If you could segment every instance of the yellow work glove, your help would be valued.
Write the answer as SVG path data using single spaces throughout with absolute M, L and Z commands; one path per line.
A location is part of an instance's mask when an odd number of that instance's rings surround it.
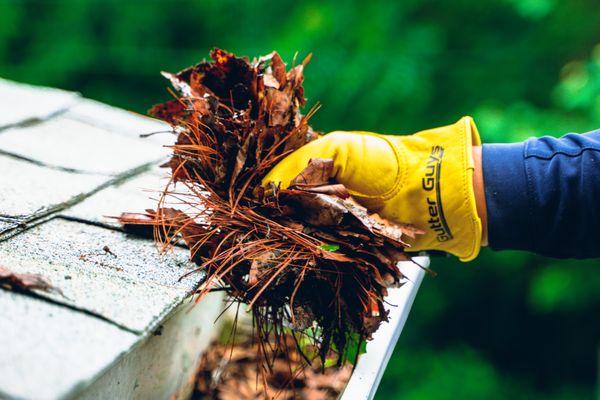
M 333 178 L 346 186 L 352 196 L 365 207 L 383 217 L 396 222 L 412 224 L 426 233 L 406 241 L 411 245 L 410 251 L 429 250 L 440 250 L 456 255 L 463 261 L 470 261 L 478 255 L 481 243 L 482 225 L 477 213 L 473 185 L 473 170 L 472 145 L 480 145 L 479 133 L 471 117 L 465 117 L 453 125 L 424 131 L 408 136 L 383 135 L 367 132 L 353 132 L 335 131 L 309 143 L 288 156 L 272 169 L 263 180 L 263 184 L 273 182 L 285 188 L 305 168 L 311 158 L 329 158 L 334 160 Z

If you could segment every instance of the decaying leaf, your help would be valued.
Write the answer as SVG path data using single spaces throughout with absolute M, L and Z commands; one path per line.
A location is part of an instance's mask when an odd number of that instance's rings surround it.
M 330 186 L 329 183 L 332 177 L 333 167 L 333 160 L 329 159 L 312 158 L 309 162 L 306 168 L 296 177 L 292 181 L 290 186 L 300 188 L 324 186 Z
M 344 199 L 345 199 L 351 196 L 345 186 L 341 184 L 330 184 L 326 185 L 312 187 L 308 187 L 303 190 L 314 193 L 320 193 L 324 194 L 338 197 Z
M 319 226 L 339 226 L 348 211 L 341 200 L 329 195 L 294 189 L 281 191 L 281 198 L 291 205 L 295 207 L 297 214 L 301 215 L 302 220 L 307 222 L 312 225 Z
M 5 287 L 11 290 L 22 291 L 27 291 L 38 290 L 46 292 L 53 292 L 61 294 L 63 293 L 58 288 L 54 287 L 48 279 L 39 274 L 21 273 L 16 273 L 0 265 L 0 286 Z

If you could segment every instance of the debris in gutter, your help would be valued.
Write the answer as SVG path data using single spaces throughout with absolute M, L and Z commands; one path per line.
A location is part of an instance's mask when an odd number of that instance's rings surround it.
M 271 368 L 257 378 L 257 366 L 261 365 L 259 343 L 248 338 L 232 345 L 214 342 L 201 357 L 194 386 L 192 400 L 214 399 L 219 400 L 253 400 L 258 398 L 289 400 L 293 399 L 320 400 L 337 399 L 346 385 L 352 372 L 352 367 L 348 364 L 339 368 L 330 367 L 320 370 L 318 361 L 310 367 L 305 367 L 304 359 L 297 353 L 287 355 L 279 352 L 275 353 Z M 295 346 L 293 338 L 288 335 L 283 338 L 289 347 Z

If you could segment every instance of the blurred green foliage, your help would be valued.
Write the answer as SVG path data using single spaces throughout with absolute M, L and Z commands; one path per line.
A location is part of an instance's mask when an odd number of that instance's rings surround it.
M 466 113 L 475 117 L 485 142 L 519 141 L 527 137 L 585 131 L 600 127 L 600 14 L 597 0 L 478 0 L 381 2 L 377 1 L 268 1 L 240 2 L 231 0 L 193 1 L 88 0 L 34 1 L 0 0 L 0 76 L 11 79 L 79 91 L 89 97 L 141 112 L 169 96 L 159 70 L 176 71 L 205 57 L 214 45 L 253 57 L 276 49 L 289 61 L 297 50 L 301 56 L 313 51 L 314 57 L 307 71 L 306 90 L 310 103 L 321 102 L 323 107 L 312 120 L 318 130 L 349 129 L 404 133 L 453 122 Z M 476 261 L 466 265 L 449 258 L 433 259 L 438 278 L 427 277 L 377 394 L 379 399 L 503 399 L 508 397 L 534 399 L 594 398 L 600 333 L 600 261 L 553 261 L 525 253 L 484 251 Z

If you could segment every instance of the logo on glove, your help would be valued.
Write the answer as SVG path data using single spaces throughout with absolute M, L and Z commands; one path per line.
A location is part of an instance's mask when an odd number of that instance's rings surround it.
M 429 217 L 428 223 L 430 229 L 436 233 L 436 237 L 439 242 L 444 242 L 454 238 L 446 222 L 442 205 L 440 185 L 440 175 L 444 150 L 443 146 L 433 146 L 425 167 L 425 173 L 422 179 L 422 186 L 425 191 L 429 192 L 433 192 L 431 196 L 427 196 L 426 200 Z

